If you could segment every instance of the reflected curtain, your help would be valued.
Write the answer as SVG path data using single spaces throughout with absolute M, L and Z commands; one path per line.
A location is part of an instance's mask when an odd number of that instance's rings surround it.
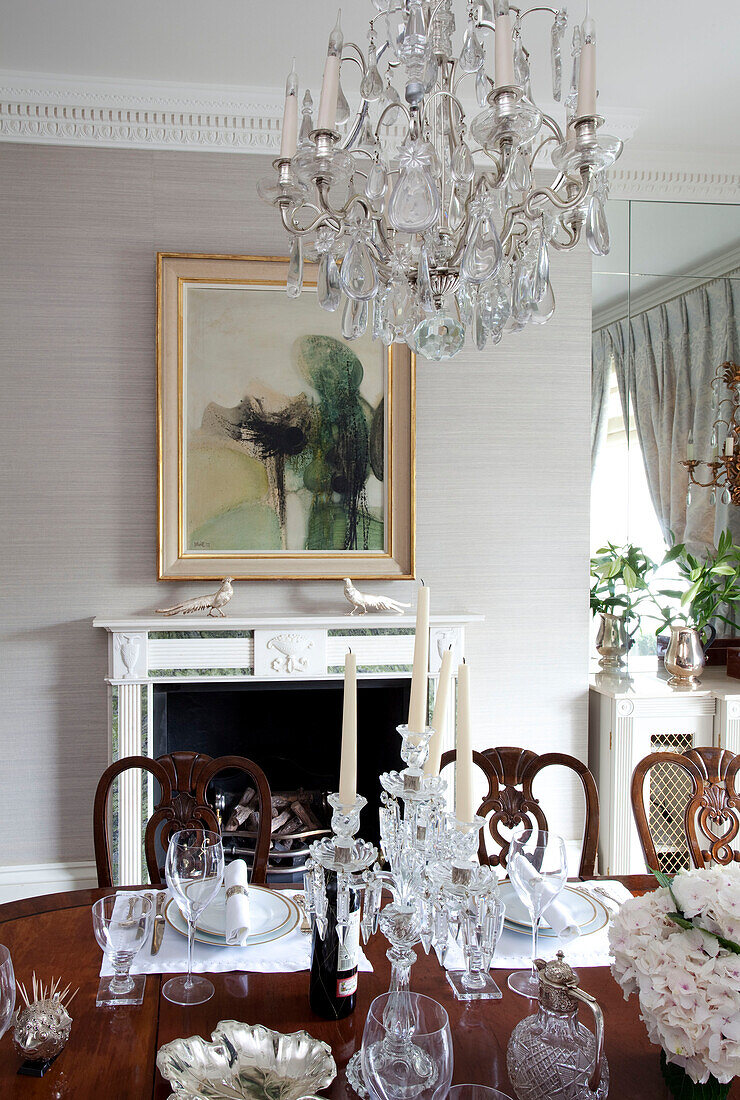
M 709 489 L 692 488 L 692 504 L 687 508 L 688 475 L 681 463 L 685 458 L 688 433 L 692 429 L 697 457 L 710 458 L 712 425 L 716 415 L 711 384 L 716 367 L 726 360 L 740 361 L 740 280 L 718 278 L 639 314 L 616 321 L 594 333 L 594 363 L 614 365 L 623 411 L 629 410 L 638 434 L 651 498 L 666 540 L 671 532 L 695 552 L 715 543 L 718 532 L 728 526 L 740 542 L 740 509 L 732 505 L 710 505 Z M 592 401 L 592 445 L 594 439 Z M 700 469 L 699 478 L 708 480 Z

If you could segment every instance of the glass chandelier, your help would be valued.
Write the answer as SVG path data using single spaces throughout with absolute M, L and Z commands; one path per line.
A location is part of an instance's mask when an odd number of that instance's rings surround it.
M 259 182 L 259 195 L 277 209 L 291 240 L 287 292 L 292 298 L 301 294 L 304 258 L 318 261 L 317 294 L 319 305 L 330 312 L 342 309 L 342 335 L 350 341 L 370 330 L 382 343 L 404 342 L 427 360 L 451 359 L 462 349 L 468 332 L 479 350 L 530 323 L 543 324 L 554 314 L 555 302 L 550 276 L 550 250 L 572 250 L 583 234 L 595 255 L 608 253 L 609 237 L 605 214 L 606 170 L 621 154 L 622 142 L 599 131 L 603 121 L 596 112 L 595 27 L 590 14 L 572 33 L 572 78 L 564 102 L 565 128 L 535 104 L 530 85 L 529 55 L 521 37 L 525 17 L 553 16 L 551 35 L 552 93 L 558 103 L 563 96 L 561 46 L 567 26 L 567 12 L 541 5 L 524 12 L 503 0 L 470 2 L 463 13 L 462 41 L 453 45 L 456 22 L 452 0 L 372 0 L 378 10 L 370 23 L 367 51 L 343 39 L 339 16 L 330 36 L 316 125 L 309 91 L 304 95 L 300 128 L 295 64 L 287 80 L 281 154 L 273 163 L 276 174 Z M 359 104 L 353 115 L 340 84 L 348 65 L 359 68 Z M 468 125 L 460 93 L 467 81 L 481 109 Z M 486 32 L 493 32 L 494 65 L 486 64 Z M 378 66 L 388 60 L 385 80 Z

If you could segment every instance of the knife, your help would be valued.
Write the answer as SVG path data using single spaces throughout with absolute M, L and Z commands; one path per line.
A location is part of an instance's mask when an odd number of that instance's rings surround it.
M 162 891 L 157 893 L 152 940 L 151 954 L 156 955 L 160 949 L 165 929 L 164 907 L 168 897 L 167 891 Z

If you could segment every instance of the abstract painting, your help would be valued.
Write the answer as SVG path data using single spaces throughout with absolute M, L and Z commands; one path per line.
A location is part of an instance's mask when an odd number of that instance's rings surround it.
M 341 335 L 341 315 L 319 309 L 309 267 L 301 297 L 290 300 L 274 275 L 282 261 L 229 258 L 159 256 L 160 577 L 261 576 L 408 576 L 413 574 L 413 361 L 367 336 L 349 343 Z M 177 457 L 175 487 L 170 458 Z M 178 513 L 174 525 L 169 510 L 175 505 Z M 168 316 L 175 303 L 178 316 Z

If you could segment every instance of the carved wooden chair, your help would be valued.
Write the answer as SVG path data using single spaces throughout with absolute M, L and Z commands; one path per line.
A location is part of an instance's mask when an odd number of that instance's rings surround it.
M 486 825 L 481 830 L 479 857 L 481 863 L 505 867 L 511 840 L 500 833 L 500 828 L 512 829 L 521 824 L 534 828 L 548 829 L 547 819 L 538 799 L 531 793 L 534 779 L 546 768 L 555 764 L 569 768 L 580 778 L 585 798 L 585 821 L 579 873 L 581 877 L 594 875 L 599 831 L 599 799 L 595 780 L 588 767 L 575 757 L 555 752 L 541 755 L 518 747 L 496 747 L 473 753 L 474 761 L 487 777 L 488 789 L 478 810 L 478 815 L 486 818 Z M 456 750 L 449 750 L 443 754 L 441 761 L 442 768 L 456 760 Z M 486 827 L 498 851 L 489 852 L 485 835 Z
M 225 756 L 214 759 L 209 756 L 192 752 L 180 751 L 154 759 L 142 756 L 125 757 L 111 764 L 102 775 L 96 791 L 93 814 L 95 856 L 99 887 L 113 886 L 109 826 L 108 802 L 112 785 L 117 776 L 129 769 L 140 769 L 150 773 L 159 783 L 159 798 L 145 828 L 144 848 L 150 880 L 153 885 L 163 885 L 162 873 L 156 851 L 166 850 L 170 837 L 180 829 L 193 826 L 219 832 L 219 824 L 214 810 L 207 800 L 208 785 L 216 775 L 228 769 L 237 769 L 247 774 L 253 783 L 257 794 L 260 824 L 255 849 L 251 879 L 252 883 L 264 883 L 271 836 L 271 792 L 266 776 L 258 765 L 245 757 Z
M 631 788 L 632 807 L 639 837 L 648 869 L 670 872 L 678 871 L 675 849 L 679 847 L 678 858 L 687 849 L 693 866 L 699 868 L 715 863 L 723 865 L 740 860 L 740 851 L 733 847 L 740 830 L 740 799 L 736 790 L 736 777 L 740 768 L 740 756 L 725 750 L 707 747 L 690 749 L 683 753 L 660 751 L 646 756 L 634 770 Z M 651 788 L 646 806 L 645 790 L 647 778 Z

